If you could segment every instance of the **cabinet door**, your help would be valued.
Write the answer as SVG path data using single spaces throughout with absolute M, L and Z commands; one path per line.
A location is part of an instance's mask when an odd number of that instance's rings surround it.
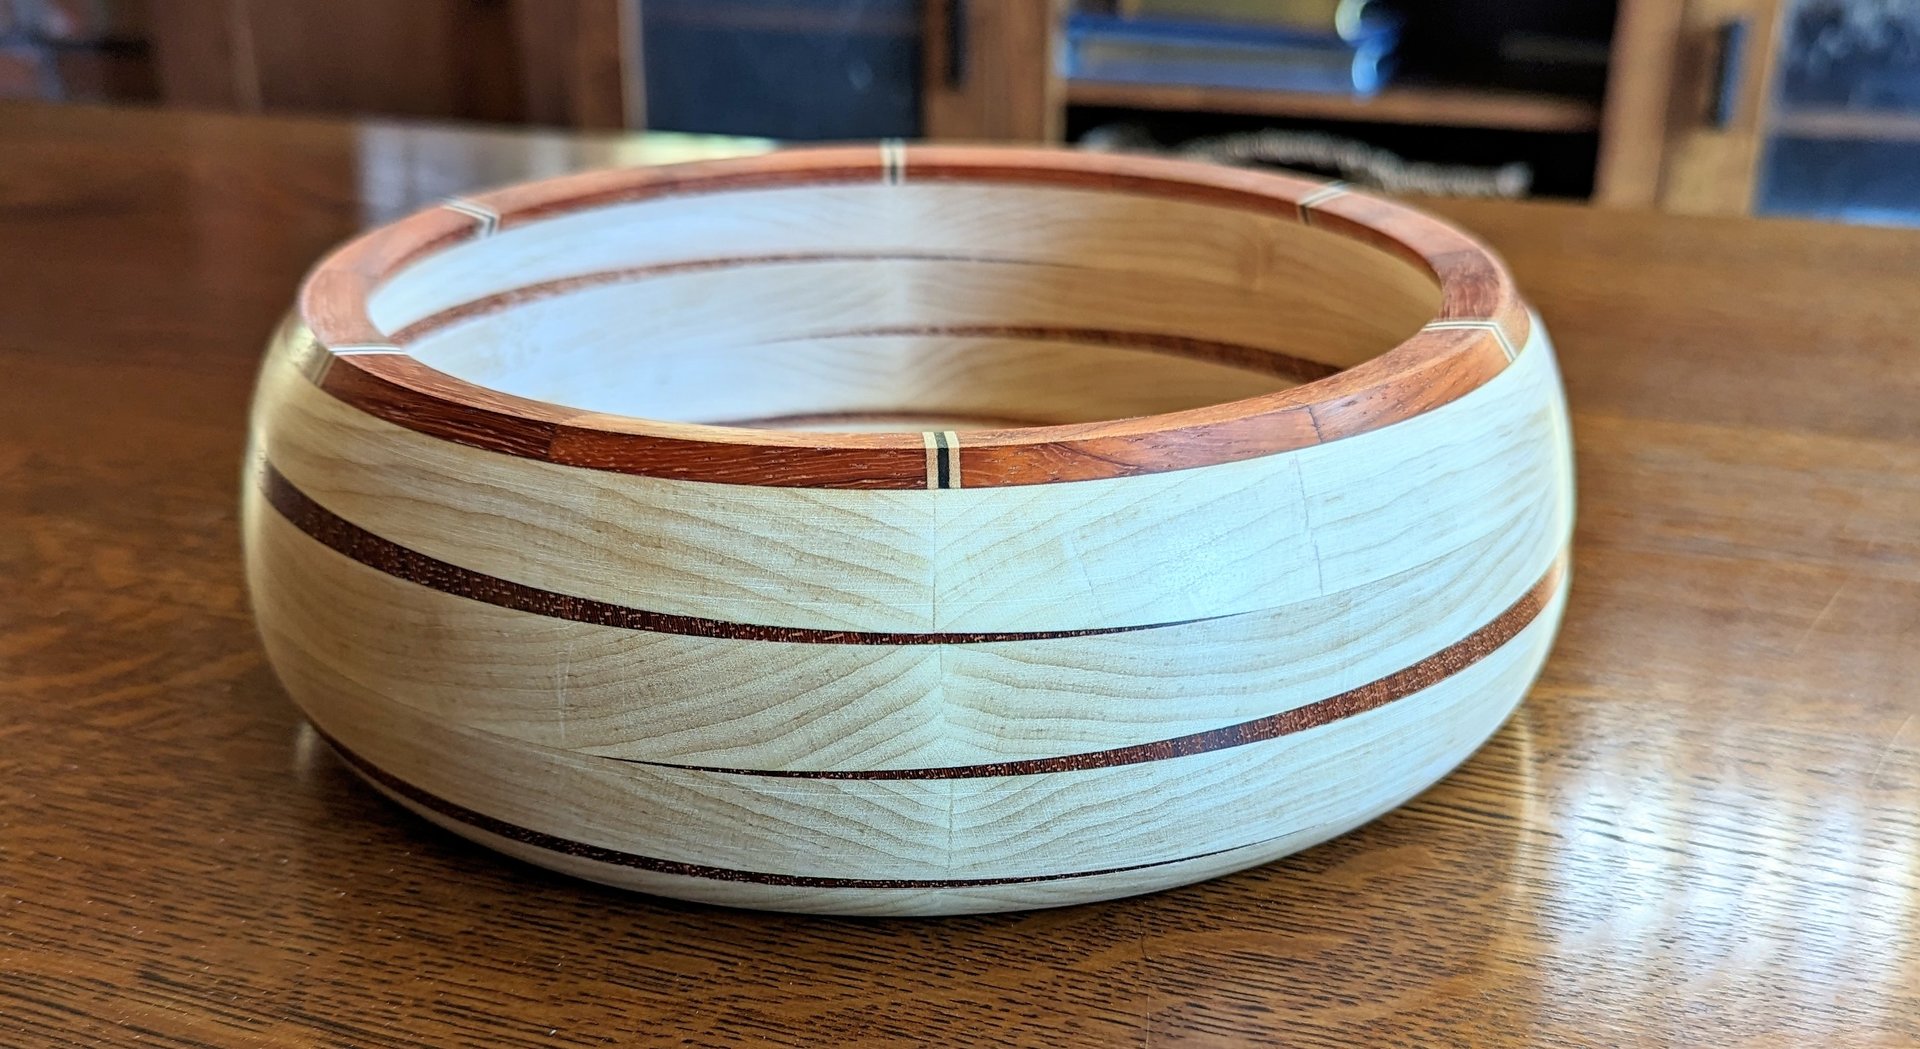
M 1770 78 L 1786 0 L 1621 0 L 1614 36 L 1596 181 L 1596 203 L 1656 208 L 1683 213 L 1742 214 L 1751 210 L 1765 124 L 1771 107 Z
M 1761 158 L 1773 108 L 1773 87 L 1786 0 L 1687 0 L 1678 27 L 1675 74 L 1667 122 L 1665 170 L 1659 200 L 1665 211 L 1693 214 L 1745 214 L 1752 210 Z
M 924 0 L 925 52 L 923 91 L 924 133 L 929 139 L 1055 143 L 1061 139 L 1064 110 L 1064 86 L 1056 68 L 1055 43 L 1066 0 Z
M 651 129 L 765 137 L 789 141 L 909 138 L 922 134 L 923 0 L 640 0 L 638 5 L 647 128 Z
M 786 139 L 865 139 L 885 137 L 1038 142 L 1058 140 L 1063 97 L 1054 65 L 1053 43 L 1063 4 L 1057 0 L 640 0 L 648 127 L 752 135 Z
M 1622 0 L 1604 123 L 1597 201 L 1700 214 L 1794 214 L 1862 221 L 1920 224 L 1920 3 L 1905 0 Z

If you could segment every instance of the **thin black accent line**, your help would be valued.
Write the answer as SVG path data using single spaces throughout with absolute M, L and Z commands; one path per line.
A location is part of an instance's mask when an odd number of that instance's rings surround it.
M 951 489 L 951 467 L 950 460 L 951 450 L 947 442 L 944 431 L 934 431 L 934 437 L 936 448 L 936 483 L 938 489 Z

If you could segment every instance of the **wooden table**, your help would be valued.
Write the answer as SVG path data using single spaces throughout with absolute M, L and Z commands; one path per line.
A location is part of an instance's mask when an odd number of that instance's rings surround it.
M 856 921 L 729 912 L 628 896 L 502 860 L 415 820 L 363 788 L 302 726 L 263 662 L 242 596 L 234 515 L 244 412 L 257 351 L 305 265 L 364 221 L 475 183 L 642 156 L 621 142 L 437 132 L 345 123 L 0 107 L 0 972 L 0 1045 L 322 1045 L 883 1044 L 923 1038 L 951 1045 L 1911 1045 L 1920 1043 L 1920 243 L 1920 234 L 1779 222 L 1682 220 L 1544 204 L 1439 204 L 1503 250 L 1558 338 L 1575 415 L 1582 500 L 1572 605 L 1556 655 L 1521 713 L 1466 766 L 1412 804 L 1357 832 L 1263 869 L 1148 898 L 1038 913 L 951 920 Z

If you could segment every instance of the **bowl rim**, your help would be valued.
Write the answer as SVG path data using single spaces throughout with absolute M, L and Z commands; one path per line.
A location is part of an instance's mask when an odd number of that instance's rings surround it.
M 1532 321 L 1503 263 L 1477 238 L 1416 209 L 1334 183 L 1175 159 L 1028 147 L 883 144 L 801 148 L 741 158 L 589 171 L 462 195 L 361 234 L 325 256 L 308 274 L 297 297 L 294 363 L 322 390 L 369 414 L 442 440 L 561 465 L 685 480 L 781 487 L 891 489 L 958 489 L 1105 479 L 1225 464 L 1299 449 L 1383 428 L 1454 401 L 1504 371 L 1528 340 Z M 413 357 L 369 317 L 368 298 L 384 281 L 431 253 L 555 216 L 594 207 L 735 190 L 911 180 L 1057 187 L 1148 195 L 1265 213 L 1355 239 L 1416 265 L 1438 282 L 1441 302 L 1432 321 L 1383 353 L 1330 375 L 1273 393 L 1165 413 L 1083 423 L 954 432 L 834 433 L 661 421 L 576 408 L 505 393 L 437 370 Z

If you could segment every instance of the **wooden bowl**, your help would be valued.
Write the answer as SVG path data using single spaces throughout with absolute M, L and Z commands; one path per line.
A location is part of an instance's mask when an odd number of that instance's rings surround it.
M 1171 161 L 1056 152 L 886 145 L 564 177 L 451 201 L 355 239 L 317 266 L 267 353 L 257 396 L 245 507 L 249 580 L 272 664 L 313 725 L 364 778 L 411 810 L 486 845 L 559 871 L 664 895 L 750 907 L 862 914 L 951 913 L 1067 904 L 1157 890 L 1260 864 L 1346 831 L 1410 799 L 1468 756 L 1514 709 L 1546 655 L 1564 602 L 1572 493 L 1567 422 L 1551 347 L 1495 257 L 1474 239 L 1406 207 L 1329 184 Z

